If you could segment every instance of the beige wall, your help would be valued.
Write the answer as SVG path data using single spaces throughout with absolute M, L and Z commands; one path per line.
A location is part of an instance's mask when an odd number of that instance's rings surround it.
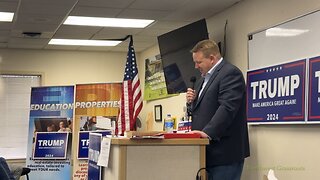
M 319 151 L 320 147 L 320 125 L 268 125 L 250 126 L 249 131 L 250 139 L 251 157 L 246 160 L 242 180 L 260 180 L 264 174 L 267 174 L 268 170 L 272 168 L 279 180 L 309 180 L 320 179 L 320 175 L 318 172 L 320 159 L 320 155 Z M 225 11 L 219 14 L 207 19 L 207 24 L 210 38 L 221 41 L 223 37 L 223 30 L 226 19 L 228 20 L 227 41 L 227 53 L 225 58 L 240 68 L 245 75 L 247 68 L 247 59 L 248 55 L 247 51 L 247 34 L 255 32 L 318 9 L 320 9 L 320 0 L 244 0 Z M 145 104 L 142 116 L 151 111 L 155 104 L 162 104 L 164 110 L 164 114 L 169 113 L 179 116 L 182 114 L 182 108 L 185 102 L 185 94 L 181 94 L 180 96 L 151 102 Z M 153 47 L 141 54 L 142 60 L 159 53 L 158 47 Z M 161 129 L 160 124 L 155 124 L 154 129 Z
M 320 174 L 316 171 L 319 169 L 320 155 L 319 151 L 320 147 L 320 125 L 262 125 L 258 126 L 250 126 L 251 156 L 246 162 L 242 180 L 257 180 L 262 179 L 262 175 L 267 173 L 268 168 L 274 168 L 277 177 L 281 180 L 309 180 L 320 179 Z M 0 70 L 7 72 L 16 72 L 39 73 L 43 74 L 44 81 L 43 85 L 67 85 L 79 83 L 106 82 L 110 82 L 121 81 L 123 77 L 123 72 L 126 55 L 125 53 L 81 52 L 70 51 L 22 50 L 14 50 L 0 49 Z M 236 65 L 245 73 L 247 69 L 247 34 L 257 31 L 320 8 L 320 0 L 244 0 L 225 11 L 219 14 L 207 19 L 208 28 L 210 37 L 219 41 L 222 40 L 223 30 L 225 20 L 228 19 L 227 53 L 226 58 L 231 62 Z M 178 117 L 183 116 L 183 107 L 185 104 L 185 94 L 161 100 L 158 100 L 145 103 L 141 115 L 143 122 L 142 130 L 146 128 L 145 121 L 148 113 L 153 112 L 153 106 L 160 103 L 163 107 L 163 115 L 170 113 Z M 138 54 L 138 62 L 142 85 L 144 85 L 144 60 L 159 53 L 159 48 L 156 46 Z M 153 130 L 162 130 L 162 123 L 153 123 Z
M 31 74 L 29 73 L 40 74 L 43 76 L 42 81 L 42 85 L 46 86 L 59 85 L 73 85 L 79 83 L 97 83 L 122 81 L 123 77 L 125 61 L 126 61 L 126 53 L 115 53 L 76 51 L 66 51 L 44 50 L 32 50 L 10 49 L 0 49 L 0 55 L 1 59 L 0 66 L 0 71 L 3 73 L 22 73 Z

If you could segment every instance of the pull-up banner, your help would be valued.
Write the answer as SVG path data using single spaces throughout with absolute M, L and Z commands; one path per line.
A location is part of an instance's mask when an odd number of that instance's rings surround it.
M 116 122 L 119 111 L 119 107 L 121 94 L 121 89 L 122 83 L 99 83 L 97 84 L 79 84 L 75 86 L 75 110 L 74 133 L 73 140 L 74 144 L 72 152 L 74 152 L 73 157 L 73 171 L 72 180 L 84 180 L 88 179 L 88 149 L 90 145 L 89 136 L 89 132 L 101 133 L 105 135 L 101 130 L 106 130 L 105 133 L 107 134 L 111 134 L 111 130 L 107 131 L 111 126 L 111 122 Z
M 28 140 L 28 146 L 26 163 L 27 167 L 31 169 L 30 175 L 30 179 L 38 180 L 42 179 L 51 180 L 67 180 L 71 179 L 71 132 L 73 120 L 74 86 L 50 86 L 48 87 L 35 87 L 31 89 L 31 97 Z
M 299 60 L 293 62 L 277 65 L 255 70 L 248 71 L 247 76 L 247 118 L 248 122 L 259 123 L 263 122 L 266 123 L 289 122 L 305 122 L 305 99 L 306 67 L 306 60 Z

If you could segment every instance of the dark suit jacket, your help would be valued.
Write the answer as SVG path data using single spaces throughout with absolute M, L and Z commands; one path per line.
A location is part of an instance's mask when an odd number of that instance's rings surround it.
M 203 90 L 201 96 L 196 98 L 193 103 L 192 118 L 192 130 L 200 130 L 204 132 L 212 138 L 209 145 L 206 148 L 206 161 L 207 167 L 230 164 L 234 162 L 238 162 L 249 156 L 249 144 L 246 117 L 246 91 L 245 82 L 242 73 L 238 68 L 224 60 L 215 68 L 215 69 L 206 86 Z M 195 89 L 198 95 L 203 79 L 202 77 Z

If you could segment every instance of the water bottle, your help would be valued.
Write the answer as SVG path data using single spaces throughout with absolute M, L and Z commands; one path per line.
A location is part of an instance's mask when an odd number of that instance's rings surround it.
M 174 128 L 174 120 L 171 116 L 171 114 L 167 114 L 167 116 L 164 121 L 164 130 L 167 132 L 173 132 Z

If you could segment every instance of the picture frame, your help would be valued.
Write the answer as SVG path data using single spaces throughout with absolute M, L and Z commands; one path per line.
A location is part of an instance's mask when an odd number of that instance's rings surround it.
M 162 119 L 162 105 L 155 105 L 154 108 L 154 115 L 155 121 L 160 121 L 161 123 Z

